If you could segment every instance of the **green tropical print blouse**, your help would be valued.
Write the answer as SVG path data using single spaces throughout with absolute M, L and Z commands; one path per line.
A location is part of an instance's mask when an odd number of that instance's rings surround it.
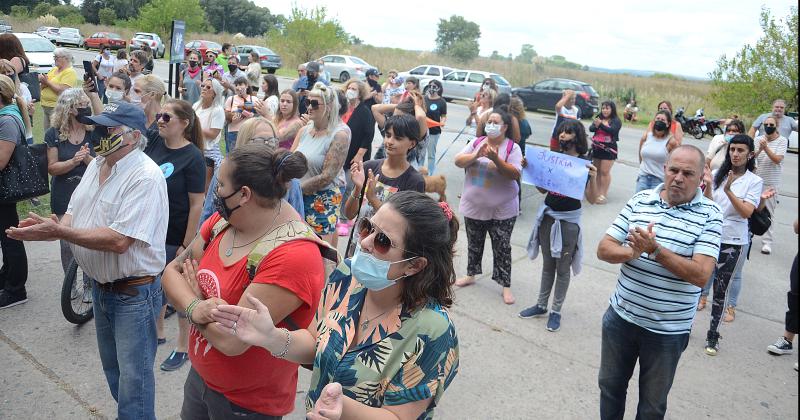
M 317 334 L 316 351 L 310 388 L 306 401 L 306 409 L 310 412 L 326 385 L 335 381 L 341 384 L 344 395 L 371 407 L 399 405 L 432 398 L 431 403 L 418 419 L 432 419 L 434 408 L 457 373 L 459 361 L 458 341 L 455 329 L 447 310 L 433 301 L 411 313 L 399 307 L 393 311 L 361 342 L 349 348 L 355 337 L 361 311 L 367 291 L 350 273 L 350 260 L 346 260 L 331 274 L 322 295 L 314 322 Z

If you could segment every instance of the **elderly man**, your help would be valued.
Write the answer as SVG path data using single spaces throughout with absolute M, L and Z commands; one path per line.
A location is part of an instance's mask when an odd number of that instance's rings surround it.
M 765 113 L 760 115 L 753 123 L 748 132 L 749 137 L 755 138 L 757 133 L 760 136 L 765 134 L 763 124 L 766 118 L 773 116 L 777 121 L 777 130 L 780 135 L 788 139 L 792 131 L 798 131 L 798 121 L 785 115 L 785 108 L 786 104 L 783 99 L 778 99 L 773 102 L 773 108 L 771 113 Z
M 142 150 L 147 144 L 145 118 L 142 110 L 134 105 L 122 102 L 107 105 L 101 114 L 89 117 L 95 124 L 95 132 L 103 133 L 95 148 L 97 156 L 89 166 L 72 196 L 66 212 L 60 223 L 54 215 L 47 218 L 31 213 L 29 218 L 20 222 L 20 227 L 7 229 L 8 236 L 21 240 L 64 240 L 69 242 L 75 258 L 84 272 L 93 278 L 93 306 L 98 347 L 104 372 L 112 395 L 118 403 L 118 419 L 155 419 L 154 408 L 155 387 L 153 365 L 156 348 L 156 318 L 161 306 L 162 295 L 159 274 L 164 268 L 168 205 L 166 182 L 161 170 Z
M 699 187 L 703 179 L 705 156 L 696 146 L 684 145 L 673 150 L 665 166 L 665 182 L 654 189 L 639 192 L 629 200 L 600 242 L 597 253 L 599 259 L 614 264 L 622 264 L 616 289 L 610 300 L 610 306 L 602 319 L 602 341 L 599 385 L 601 392 L 600 412 L 602 420 L 623 419 L 628 383 L 638 359 L 640 365 L 638 419 L 662 419 L 666 413 L 668 395 L 681 354 L 687 345 L 701 289 L 711 275 L 719 252 L 722 221 L 722 214 L 719 206 L 704 196 Z

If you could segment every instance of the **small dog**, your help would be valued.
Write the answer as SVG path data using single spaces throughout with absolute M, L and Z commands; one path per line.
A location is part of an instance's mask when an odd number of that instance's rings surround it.
M 425 183 L 425 193 L 437 193 L 439 196 L 439 202 L 443 202 L 446 201 L 446 196 L 445 192 L 446 190 L 447 182 L 444 176 L 440 175 L 428 176 L 427 168 L 422 167 L 417 171 L 423 176 Z

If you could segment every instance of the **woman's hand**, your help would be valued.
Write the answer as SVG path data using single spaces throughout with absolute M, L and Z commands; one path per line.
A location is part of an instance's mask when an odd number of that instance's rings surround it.
M 731 187 L 735 178 L 734 177 L 734 173 L 732 170 L 728 172 L 727 177 L 726 183 L 724 188 L 726 192 L 731 190 Z
M 246 298 L 255 309 L 246 308 L 242 306 L 222 304 L 211 310 L 211 316 L 220 330 L 234 335 L 243 342 L 251 345 L 264 347 L 270 352 L 278 347 L 283 348 L 286 342 L 285 334 L 276 328 L 268 308 L 251 294 L 247 293 Z
M 212 311 L 220 305 L 227 305 L 228 303 L 221 298 L 213 297 L 199 302 L 192 311 L 192 319 L 189 321 L 196 324 L 203 325 L 209 324 L 215 322 L 215 320 L 212 316 Z
M 590 164 L 587 164 L 586 166 L 589 172 L 588 171 L 589 178 L 590 180 L 595 179 L 596 179 L 597 173 L 597 169 L 594 165 Z
M 313 411 L 308 413 L 306 418 L 310 420 L 338 420 L 342 417 L 344 395 L 343 397 L 341 384 L 334 382 L 325 386 L 320 396 L 315 403 Z
M 496 147 L 490 146 L 487 141 L 486 143 L 482 144 L 481 147 L 486 146 L 487 146 L 485 150 L 485 156 L 491 160 L 491 161 L 496 163 L 499 158 L 498 152 Z
M 473 154 L 475 160 L 482 157 L 487 157 L 487 151 L 489 146 L 487 142 L 485 140 Z
M 710 166 L 711 165 L 706 164 L 704 168 L 703 178 L 703 182 L 706 187 L 707 188 L 711 188 L 712 182 L 712 172 Z
M 307 124 L 309 120 L 309 116 L 306 112 L 306 114 L 301 114 L 299 117 L 301 124 L 301 128 Z
M 232 114 L 232 120 L 234 121 L 238 121 L 242 119 L 242 112 L 238 111 L 234 111 Z
M 772 187 L 768 187 L 768 188 L 763 191 L 762 190 L 761 199 L 762 201 L 765 200 L 772 198 L 776 194 L 776 190 Z
M 182 270 L 181 272 L 185 280 L 189 285 L 193 292 L 196 297 L 203 299 L 204 297 L 203 293 L 198 284 L 196 274 L 198 270 L 198 262 L 195 260 L 190 260 L 187 258 L 182 264 Z
M 253 106 L 255 111 L 260 115 L 265 118 L 270 119 L 274 117 L 271 115 L 271 111 L 267 105 L 265 101 L 256 101 Z
M 241 116 L 245 118 L 249 118 L 253 116 L 254 114 L 251 112 L 247 110 L 242 110 L 241 112 Z
M 350 168 L 351 180 L 353 181 L 354 185 L 361 189 L 364 187 L 365 177 L 363 166 L 363 162 L 359 161 L 353 161 Z
M 86 156 L 89 155 L 88 147 L 85 143 L 74 155 L 70 160 L 70 161 L 74 166 L 78 166 L 82 163 L 84 162 Z
M 376 193 L 376 185 L 379 175 L 376 177 L 371 169 L 368 172 L 366 183 L 366 197 L 369 202 L 374 202 L 378 200 Z

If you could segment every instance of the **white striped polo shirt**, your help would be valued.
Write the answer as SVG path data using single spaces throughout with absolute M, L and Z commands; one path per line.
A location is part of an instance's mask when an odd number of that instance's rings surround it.
M 700 288 L 676 276 L 644 252 L 636 259 L 622 264 L 616 289 L 610 300 L 611 307 L 625 320 L 653 332 L 661 334 L 682 334 L 690 332 L 696 309 Z M 659 197 L 665 184 L 661 184 L 654 189 L 642 191 L 634 195 L 627 203 L 606 233 L 621 243 L 625 243 L 629 230 L 635 227 L 646 228 L 653 221 L 657 242 L 663 247 L 679 255 L 690 258 L 695 254 L 702 254 L 717 258 L 719 254 L 722 224 L 722 212 L 718 205 L 704 196 L 699 187 L 694 198 L 688 203 L 671 207 Z

